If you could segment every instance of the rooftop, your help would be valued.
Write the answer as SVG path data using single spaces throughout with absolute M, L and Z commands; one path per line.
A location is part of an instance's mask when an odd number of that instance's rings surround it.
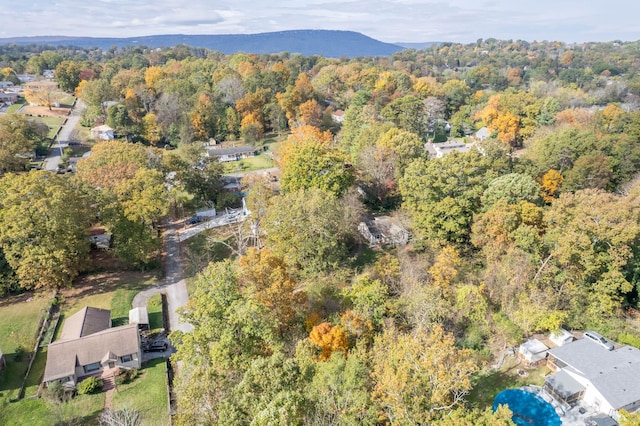
M 83 337 L 102 331 L 111 327 L 110 311 L 108 310 L 91 307 L 85 307 L 65 320 L 61 335 L 60 340 L 66 340 L 77 339 Z

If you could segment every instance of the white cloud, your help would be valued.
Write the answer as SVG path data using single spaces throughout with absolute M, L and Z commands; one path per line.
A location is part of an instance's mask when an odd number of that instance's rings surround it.
M 537 0 L 452 0 L 448 1 L 428 0 L 301 0 L 294 1 L 226 0 L 191 0 L 187 2 L 172 0 L 58 0 L 54 2 L 36 0 L 17 8 L 10 8 L 7 0 L 0 0 L 4 10 L 14 10 L 0 16 L 0 36 L 57 35 L 69 35 L 107 37 L 120 37 L 172 33 L 202 34 L 251 33 L 297 29 L 337 29 L 358 31 L 384 41 L 474 41 L 478 38 L 508 38 L 530 40 L 595 41 L 619 39 L 626 40 L 638 39 L 640 28 L 636 18 L 640 13 L 640 2 L 624 0 Z

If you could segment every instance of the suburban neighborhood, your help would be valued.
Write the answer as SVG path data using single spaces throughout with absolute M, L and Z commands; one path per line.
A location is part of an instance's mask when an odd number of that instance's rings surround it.
M 51 44 L 29 39 L 0 44 L 0 425 L 319 425 L 638 426 L 640 416 L 640 41 L 567 42 L 484 39 L 406 47 L 369 40 L 391 50 L 387 56 L 306 56 L 294 51 L 224 53 L 190 44 L 159 46 L 117 41 L 109 49 L 68 37 Z M 255 36 L 255 40 L 305 39 L 314 33 L 304 31 Z M 337 31 L 330 34 L 346 44 L 366 37 Z

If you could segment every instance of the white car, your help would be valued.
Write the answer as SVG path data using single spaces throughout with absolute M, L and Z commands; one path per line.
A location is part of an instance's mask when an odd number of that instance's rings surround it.
M 593 341 L 606 349 L 610 351 L 614 349 L 614 348 L 613 344 L 601 335 L 598 333 L 594 331 L 587 331 L 584 333 L 584 337 Z

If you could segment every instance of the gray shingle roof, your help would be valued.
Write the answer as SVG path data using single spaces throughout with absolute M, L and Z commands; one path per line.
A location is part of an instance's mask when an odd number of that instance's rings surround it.
M 61 335 L 60 340 L 65 340 L 76 339 L 82 337 L 107 329 L 111 327 L 110 311 L 103 309 L 91 307 L 85 307 L 65 320 Z
M 103 359 L 127 355 L 139 352 L 139 337 L 137 324 L 130 324 L 122 326 L 111 328 L 80 338 L 72 340 L 60 340 L 48 345 L 47 360 L 43 381 L 47 382 L 74 374 L 76 365 L 81 366 L 102 361 Z
M 610 351 L 588 339 L 581 339 L 565 345 L 549 350 L 549 354 L 567 365 L 567 368 L 588 379 L 592 384 L 613 407 L 617 409 L 621 408 L 640 399 L 640 350 L 629 346 L 624 346 Z

